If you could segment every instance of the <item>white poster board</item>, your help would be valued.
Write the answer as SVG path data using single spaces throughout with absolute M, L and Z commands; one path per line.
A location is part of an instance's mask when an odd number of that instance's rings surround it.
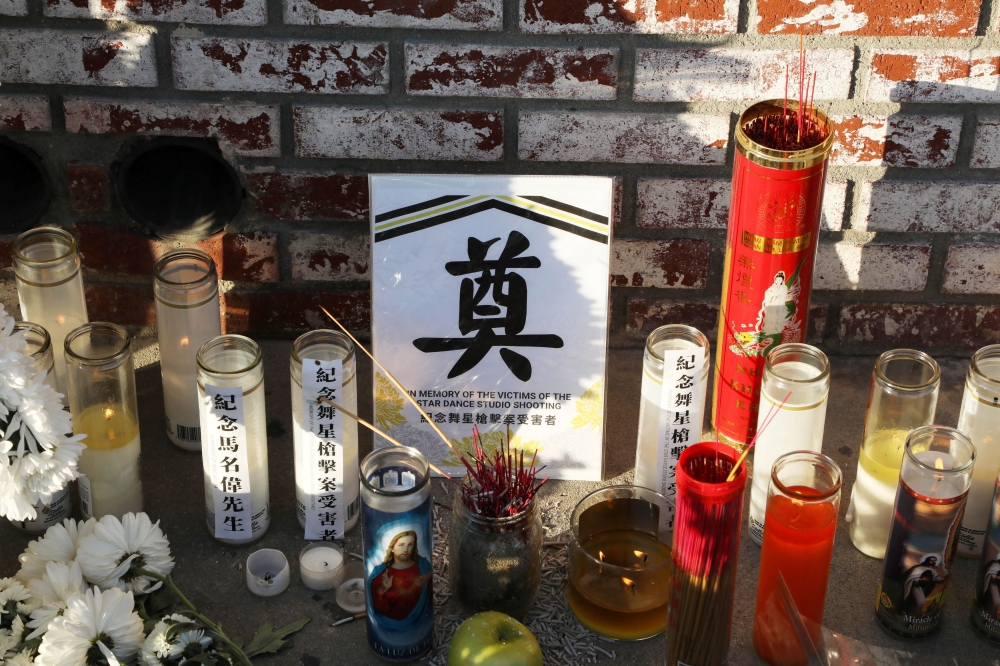
M 471 456 L 473 426 L 477 426 L 490 449 L 510 425 L 512 443 L 528 457 L 537 453 L 543 476 L 561 479 L 599 480 L 602 476 L 612 197 L 612 179 L 599 177 L 370 175 L 372 226 L 372 340 L 374 356 L 409 390 L 450 439 Z M 463 475 L 464 467 L 412 404 L 376 368 L 374 380 L 376 425 L 404 444 L 414 446 L 448 474 Z M 376 436 L 376 446 L 390 445 Z

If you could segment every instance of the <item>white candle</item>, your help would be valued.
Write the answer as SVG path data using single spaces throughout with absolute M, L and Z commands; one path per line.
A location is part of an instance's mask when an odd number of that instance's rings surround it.
M 929 475 L 925 474 L 916 478 L 908 485 L 916 494 L 935 499 L 951 499 L 964 493 L 968 485 L 965 479 L 951 477 L 947 478 L 943 475 Z M 915 458 L 928 467 L 940 470 L 952 470 L 954 463 L 954 457 L 948 453 L 928 450 L 913 454 Z
M 957 429 L 969 437 L 975 447 L 977 457 L 958 541 L 957 553 L 964 556 L 978 557 L 982 551 L 993 506 L 993 497 L 1000 459 L 1000 345 L 991 345 L 980 350 L 974 355 L 968 376 L 961 406 Z
M 366 610 L 365 575 L 363 563 L 355 561 L 349 561 L 342 566 L 336 592 L 336 602 L 340 608 L 350 613 L 359 613 Z
M 865 444 L 860 453 L 856 481 L 852 491 L 851 504 L 848 514 L 851 540 L 860 551 L 872 557 L 883 558 L 887 544 L 906 438 L 910 431 L 899 429 L 887 429 L 876 432 Z
M 79 458 L 78 467 L 81 474 L 80 484 L 84 518 L 100 518 L 106 515 L 114 515 L 120 519 L 128 512 L 137 513 L 143 511 L 142 490 L 140 471 L 140 455 L 141 449 L 139 428 L 121 404 L 95 405 L 74 416 L 74 434 L 86 434 L 84 442 L 87 446 Z
M 252 553 L 246 560 L 246 581 L 249 590 L 257 596 L 266 597 L 275 596 L 287 589 L 290 581 L 290 573 L 287 560 L 282 552 L 274 549 L 262 549 Z
M 828 361 L 822 352 L 807 345 L 794 343 L 780 346 L 771 353 L 766 366 L 758 415 L 757 436 L 754 453 L 751 500 L 748 529 L 751 539 L 759 545 L 762 541 L 767 499 L 772 467 L 778 457 L 795 450 L 821 452 L 828 400 L 829 384 Z M 807 352 L 812 362 L 797 360 L 782 361 L 781 356 L 800 358 Z
M 336 586 L 338 576 L 344 560 L 343 554 L 335 545 L 324 543 L 314 543 L 305 547 L 299 557 L 301 579 L 308 589 L 320 591 L 332 589 Z

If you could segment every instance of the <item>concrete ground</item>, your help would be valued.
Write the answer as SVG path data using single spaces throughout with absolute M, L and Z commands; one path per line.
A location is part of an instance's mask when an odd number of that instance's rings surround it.
M 253 545 L 241 548 L 225 547 L 214 540 L 205 528 L 200 456 L 175 449 L 165 437 L 158 364 L 147 364 L 137 372 L 143 448 L 143 477 L 147 512 L 164 527 L 176 559 L 175 580 L 193 602 L 211 617 L 222 622 L 228 633 L 246 635 L 269 617 L 280 625 L 308 615 L 314 619 L 295 639 L 293 648 L 276 656 L 258 658 L 260 664 L 318 666 L 383 663 L 368 650 L 363 621 L 332 628 L 328 625 L 347 615 L 335 605 L 333 592 L 314 593 L 299 583 L 297 557 L 305 542 L 295 517 L 288 360 L 290 341 L 264 341 L 268 421 L 272 520 L 269 534 Z M 976 635 L 969 621 L 976 561 L 960 559 L 954 567 L 942 629 L 936 636 L 918 641 L 903 641 L 884 634 L 872 616 L 882 563 L 861 554 L 851 546 L 843 519 L 854 480 L 873 357 L 833 357 L 833 377 L 824 450 L 843 466 L 845 490 L 826 607 L 826 627 L 879 648 L 882 663 L 895 665 L 1000 666 L 1000 646 Z M 630 481 L 634 462 L 641 366 L 641 350 L 611 350 L 609 358 L 605 460 L 605 484 Z M 742 540 L 730 664 L 757 664 L 750 639 L 760 551 L 748 538 Z M 257 598 L 247 590 L 239 564 L 253 550 L 263 547 L 282 549 L 292 564 L 292 585 L 283 595 L 268 599 Z M 568 528 L 568 516 L 576 502 L 598 484 L 586 482 L 552 482 L 542 492 L 544 521 L 551 537 Z M 956 424 L 967 360 L 939 359 L 943 371 L 937 423 Z M 620 664 L 663 664 L 665 640 L 661 637 L 638 643 L 613 645 Z M 12 575 L 29 538 L 0 520 L 0 576 Z M 360 529 L 355 528 L 346 541 L 346 551 L 360 551 Z M 371 414 L 371 393 L 359 392 L 361 415 Z M 371 386 L 370 365 L 360 365 L 360 386 Z M 361 431 L 361 456 L 371 449 L 371 436 Z M 439 500 L 446 496 L 440 481 L 434 484 Z

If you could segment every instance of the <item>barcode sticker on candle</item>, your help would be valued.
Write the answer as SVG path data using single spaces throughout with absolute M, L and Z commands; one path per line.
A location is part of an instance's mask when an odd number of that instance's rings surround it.
M 78 478 L 78 488 L 81 504 L 81 509 L 84 520 L 88 520 L 93 517 L 93 510 L 90 479 L 81 473 Z
M 699 442 L 702 434 L 703 413 L 705 393 L 704 377 L 706 360 L 704 352 L 700 347 L 678 350 L 661 350 L 664 360 L 658 434 L 657 469 L 658 487 L 654 489 L 673 501 L 676 496 L 676 466 L 681 453 L 688 447 Z M 672 510 L 668 520 L 669 528 L 673 527 Z
M 343 413 L 329 403 L 342 401 L 342 360 L 325 361 L 306 357 L 302 363 L 303 432 L 301 445 L 305 446 L 305 460 L 309 472 L 305 476 L 305 539 L 310 540 L 330 540 L 343 537 L 345 532 L 344 480 Z
M 250 537 L 252 532 L 250 475 L 243 392 L 239 387 L 223 388 L 205 384 L 205 399 L 208 408 L 203 411 L 202 431 L 205 435 L 202 448 L 203 455 L 207 460 L 213 491 L 216 538 L 237 539 Z

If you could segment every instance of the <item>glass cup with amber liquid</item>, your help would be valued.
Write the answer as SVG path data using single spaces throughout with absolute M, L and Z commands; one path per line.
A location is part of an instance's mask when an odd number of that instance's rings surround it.
M 600 635 L 621 640 L 643 640 L 664 632 L 667 624 L 667 606 L 671 587 L 672 533 L 669 528 L 672 505 L 663 495 L 644 488 L 631 486 L 614 486 L 595 491 L 579 502 L 572 515 L 569 549 L 569 580 L 567 586 L 567 602 L 581 624 Z

